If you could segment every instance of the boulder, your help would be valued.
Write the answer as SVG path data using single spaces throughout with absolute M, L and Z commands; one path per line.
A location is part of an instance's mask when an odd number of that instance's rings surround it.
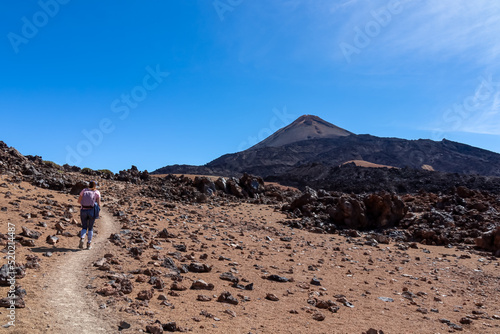
M 482 236 L 475 239 L 476 245 L 477 247 L 491 251 L 495 254 L 500 250 L 500 226 L 497 226 L 496 228 L 485 233 Z

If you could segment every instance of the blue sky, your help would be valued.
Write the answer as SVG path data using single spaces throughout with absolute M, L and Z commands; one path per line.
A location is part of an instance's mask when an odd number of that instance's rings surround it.
M 372 1 L 350 0 L 266 0 L 148 1 L 43 0 L 39 1 L 1 1 L 0 6 L 0 112 L 2 123 L 0 139 L 24 154 L 40 155 L 46 160 L 117 172 L 133 165 L 150 171 L 168 164 L 204 164 L 224 154 L 246 149 L 303 114 L 313 114 L 357 134 L 367 133 L 383 137 L 450 139 L 500 153 L 500 3 L 495 1 L 431 0 Z

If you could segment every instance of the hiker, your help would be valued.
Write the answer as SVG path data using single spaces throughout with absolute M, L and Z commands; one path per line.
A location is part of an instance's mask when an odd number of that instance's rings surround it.
M 80 213 L 82 228 L 80 235 L 79 249 L 83 249 L 84 245 L 84 239 L 88 231 L 88 236 L 87 249 L 91 250 L 91 243 L 93 234 L 93 230 L 95 219 L 98 218 L 101 200 L 101 195 L 97 188 L 97 181 L 89 181 L 89 187 L 82 190 L 79 196 L 78 203 L 81 204 L 81 208 Z

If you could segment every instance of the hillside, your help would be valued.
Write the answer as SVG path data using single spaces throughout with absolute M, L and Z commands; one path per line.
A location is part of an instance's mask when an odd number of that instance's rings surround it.
M 410 140 L 395 138 L 386 138 L 367 135 L 356 135 L 334 126 L 327 122 L 322 123 L 320 118 L 315 117 L 313 122 L 310 117 L 303 116 L 290 125 L 278 131 L 260 143 L 249 149 L 237 153 L 224 155 L 202 166 L 167 166 L 152 172 L 157 174 L 176 173 L 227 175 L 240 175 L 245 172 L 265 177 L 275 177 L 286 174 L 290 175 L 294 169 L 301 166 L 315 163 L 323 165 L 327 168 L 339 166 L 346 162 L 354 160 L 361 160 L 369 163 L 403 168 L 407 167 L 419 170 L 428 169 L 442 172 L 490 176 L 500 176 L 500 154 L 471 146 L 447 140 L 435 141 L 426 139 Z M 327 129 L 331 130 L 330 135 L 320 138 L 313 137 L 304 139 L 304 133 L 314 132 L 321 122 L 322 134 L 327 133 Z M 295 141 L 292 139 L 294 135 L 298 136 Z

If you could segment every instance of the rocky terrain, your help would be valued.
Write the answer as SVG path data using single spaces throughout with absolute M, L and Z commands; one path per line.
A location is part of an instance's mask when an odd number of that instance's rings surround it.
M 407 183 L 407 192 L 373 188 L 354 192 L 303 186 L 302 191 L 264 182 L 262 178 L 245 174 L 238 178 L 170 175 L 152 176 L 134 167 L 116 174 L 53 164 L 38 157 L 27 157 L 0 142 L 0 243 L 7 254 L 7 224 L 16 225 L 16 326 L 4 327 L 14 333 L 134 333 L 138 332 L 253 333 L 440 333 L 447 332 L 500 333 L 500 302 L 496 297 L 500 292 L 500 198 L 491 179 L 437 183 L 434 189 L 421 186 L 415 191 Z M 96 225 L 96 246 L 90 251 L 77 249 L 79 225 L 77 195 L 89 179 L 98 179 L 103 197 L 103 215 Z M 368 179 L 378 177 L 359 167 L 346 166 L 344 185 L 348 183 L 347 175 Z M 9 289 L 4 258 L 0 272 L 0 297 L 7 297 Z M 440 178 L 440 174 L 430 173 L 424 183 Z M 8 307 L 9 298 L 2 298 L 0 304 Z M 8 321 L 6 307 L 0 315 Z
M 453 187 L 464 186 L 470 189 L 498 194 L 500 193 L 500 177 L 441 172 L 408 168 L 384 168 L 358 167 L 353 162 L 339 166 L 331 167 L 320 164 L 303 165 L 278 176 L 268 176 L 265 180 L 284 184 L 302 189 L 308 186 L 318 189 L 322 188 L 326 190 L 353 193 L 358 193 L 385 191 L 403 194 L 423 191 L 436 193 L 447 192 Z

